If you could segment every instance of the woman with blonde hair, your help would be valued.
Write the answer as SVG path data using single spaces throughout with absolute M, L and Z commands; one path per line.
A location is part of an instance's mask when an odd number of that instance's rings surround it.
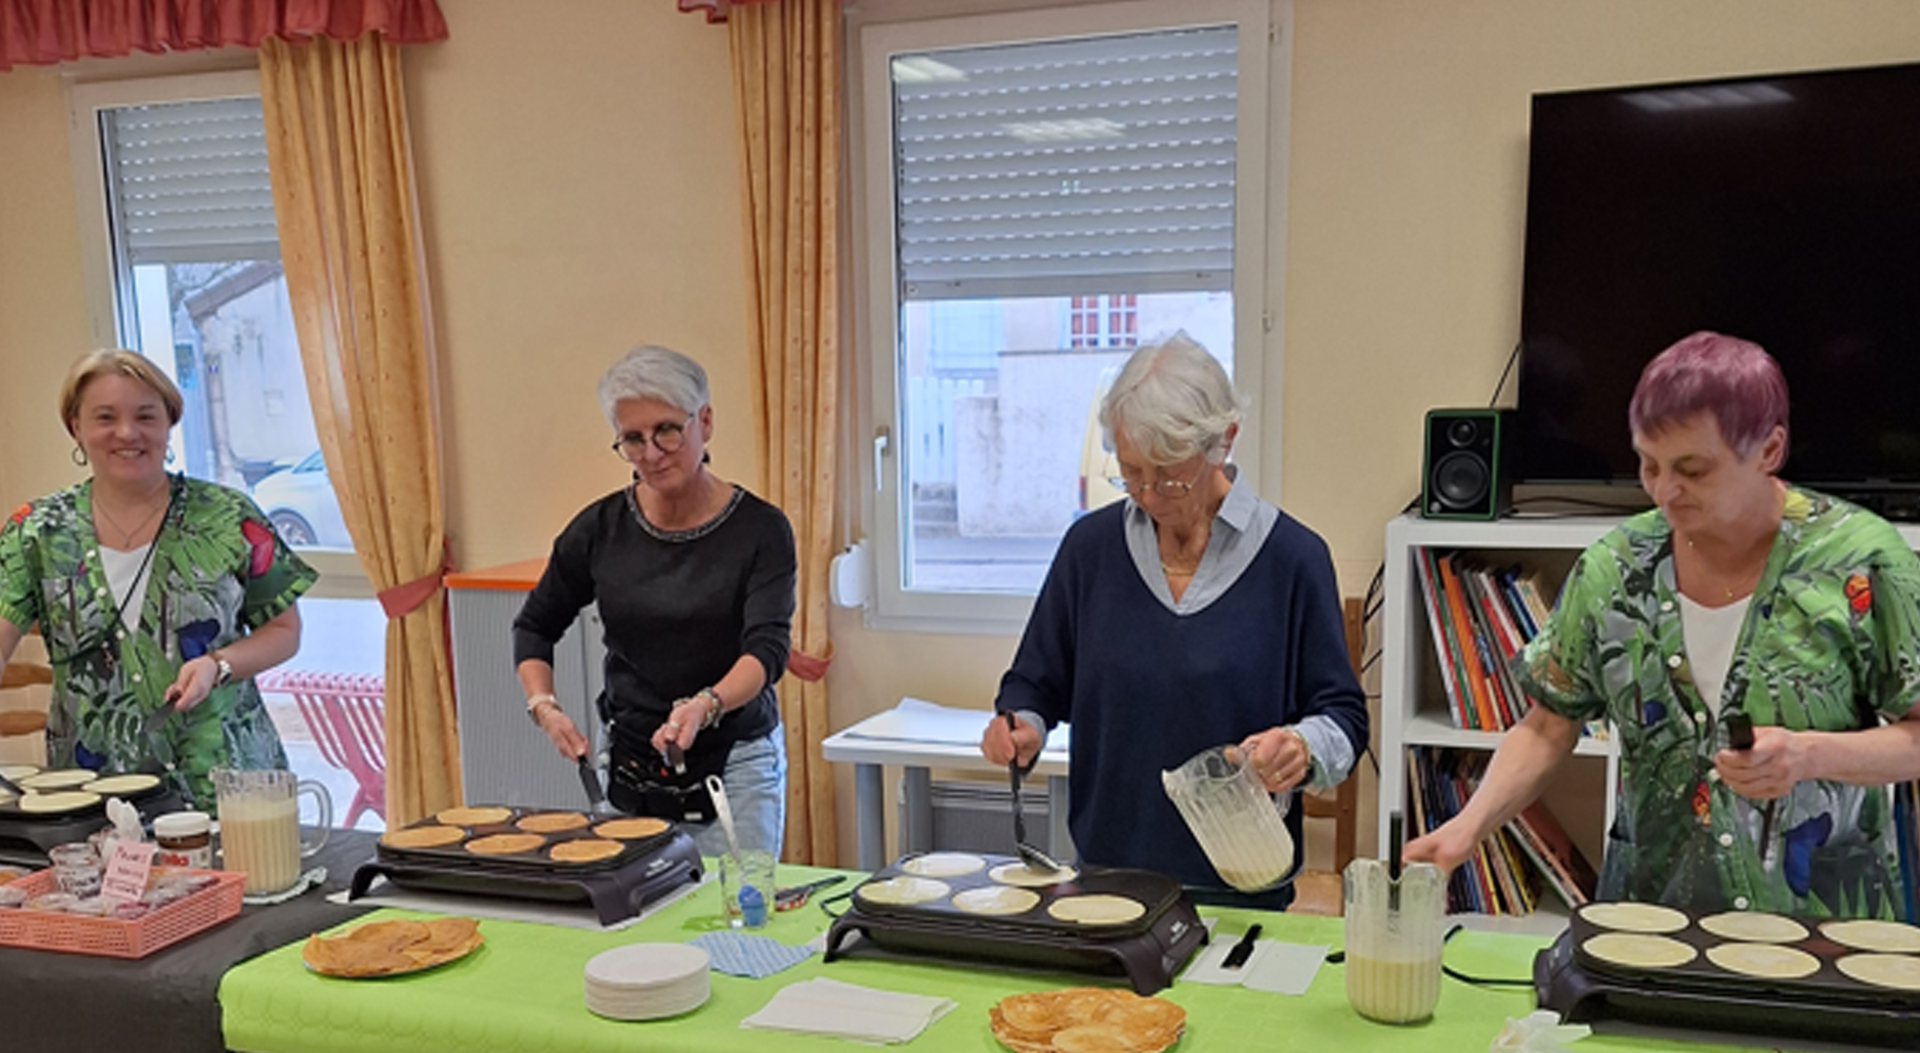
M 296 602 L 318 575 L 288 549 L 247 494 L 167 471 L 170 430 L 182 418 L 182 396 L 169 378 L 142 356 L 126 350 L 99 350 L 80 357 L 69 370 L 60 397 L 60 419 L 75 442 L 74 461 L 90 470 L 89 479 L 19 507 L 0 528 L 0 666 L 12 656 L 26 630 L 38 624 L 55 671 L 47 729 L 50 764 L 127 771 L 171 758 L 175 786 L 193 807 L 212 808 L 211 768 L 287 768 L 287 756 L 251 677 L 290 658 L 299 647 L 300 623 Z M 165 707 L 174 710 L 151 743 L 142 733 L 148 719 Z

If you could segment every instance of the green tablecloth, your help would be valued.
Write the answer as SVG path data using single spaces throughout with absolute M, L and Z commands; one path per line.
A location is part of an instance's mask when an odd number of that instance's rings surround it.
M 374 980 L 343 980 L 316 975 L 303 968 L 297 943 L 244 963 L 227 973 L 219 991 L 227 1046 L 243 1053 L 556 1051 L 679 1051 L 707 1053 L 753 1047 L 844 1053 L 859 1047 L 838 1039 L 742 1029 L 738 1025 L 788 983 L 823 975 L 849 984 L 953 998 L 960 1006 L 909 1044 L 913 1050 L 1002 1053 L 988 1026 L 987 1008 L 1009 994 L 1094 982 L 1068 975 L 997 971 L 989 967 L 855 955 L 828 965 L 819 956 L 760 981 L 712 973 L 710 1001 L 694 1013 L 661 1022 L 615 1022 L 592 1015 L 583 1004 L 583 970 L 588 959 L 606 949 L 637 942 L 683 942 L 718 926 L 718 892 L 710 884 L 629 929 L 607 933 L 527 923 L 482 920 L 487 945 L 466 959 L 413 976 Z M 1188 1030 L 1174 1050 L 1414 1051 L 1432 1053 L 1485 1050 L 1507 1017 L 1524 1016 L 1535 1008 L 1530 990 L 1479 988 L 1446 978 L 1436 1014 L 1427 1024 L 1397 1029 L 1358 1018 L 1345 1001 L 1341 967 L 1328 965 L 1303 997 L 1286 997 L 1238 988 L 1179 983 L 1161 994 L 1188 1009 Z M 1458 971 L 1481 977 L 1528 977 L 1535 952 L 1548 941 L 1535 937 L 1468 932 L 1449 943 L 1446 961 Z M 1341 919 L 1202 908 L 1231 935 L 1258 919 L 1268 937 L 1289 942 L 1341 945 Z M 785 943 L 801 944 L 831 923 L 813 904 L 775 916 L 766 933 Z M 1575 1053 L 1675 1049 L 1674 1041 L 1596 1035 L 1577 1044 Z M 783 865 L 782 884 L 829 872 Z M 413 915 L 388 910 L 362 920 Z

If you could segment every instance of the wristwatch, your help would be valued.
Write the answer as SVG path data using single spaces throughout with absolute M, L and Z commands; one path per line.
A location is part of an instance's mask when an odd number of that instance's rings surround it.
M 538 710 L 541 705 L 551 704 L 558 708 L 557 698 L 553 693 L 543 692 L 534 695 L 527 700 L 526 709 L 529 718 L 536 726 L 540 726 L 540 719 L 538 715 Z
M 213 651 L 208 654 L 215 661 L 217 673 L 214 687 L 220 687 L 225 686 L 231 682 L 234 676 L 232 664 L 220 651 Z

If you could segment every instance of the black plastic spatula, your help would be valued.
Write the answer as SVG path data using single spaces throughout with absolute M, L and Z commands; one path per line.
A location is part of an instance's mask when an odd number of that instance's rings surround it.
M 1056 872 L 1065 868 L 1045 853 L 1028 843 L 1025 832 L 1021 788 L 1023 773 L 1016 751 L 1009 765 L 1016 853 L 1031 871 Z M 1011 711 L 1004 714 L 1010 735 L 1016 729 L 1016 718 Z

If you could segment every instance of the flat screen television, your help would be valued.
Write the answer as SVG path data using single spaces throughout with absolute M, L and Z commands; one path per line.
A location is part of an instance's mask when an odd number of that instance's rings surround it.
M 1777 358 L 1787 378 L 1791 402 L 1788 480 L 1870 502 L 1894 514 L 1920 507 L 1920 64 L 1539 94 L 1532 101 L 1514 475 L 1521 484 L 1633 484 L 1638 470 L 1626 423 L 1626 406 L 1641 369 L 1660 350 L 1694 330 L 1711 329 L 1757 341 Z

